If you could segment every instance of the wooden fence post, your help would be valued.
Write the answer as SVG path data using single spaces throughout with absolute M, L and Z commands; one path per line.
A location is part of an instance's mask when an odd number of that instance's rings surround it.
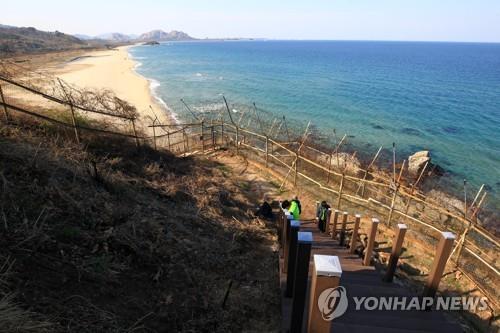
M 268 167 L 269 150 L 269 138 L 270 137 L 266 136 L 265 147 L 265 151 L 266 155 L 265 160 L 265 165 L 267 169 Z
M 157 143 L 155 125 L 156 118 L 154 122 L 153 120 L 153 137 L 154 149 L 157 150 Z
M 296 187 L 297 183 L 298 166 L 299 160 L 299 154 L 297 151 L 296 155 L 296 159 L 294 165 L 294 187 Z
M 239 155 L 239 128 L 240 127 L 236 126 L 236 138 L 235 136 L 236 142 L 236 154 Z
M 134 135 L 136 146 L 137 147 L 139 147 L 139 142 L 136 130 L 135 123 L 135 119 L 131 119 L 132 127 Z
M 297 255 L 295 277 L 293 292 L 293 297 L 290 332 L 293 333 L 298 333 L 302 332 L 303 317 L 305 305 L 309 269 L 310 255 L 313 238 L 311 232 L 298 232 L 298 238 Z
M 290 224 L 290 235 L 289 248 L 288 255 L 289 253 L 288 263 L 285 294 L 285 297 L 292 297 L 295 274 L 295 269 L 297 253 L 297 237 L 300 227 L 300 221 L 292 220 Z
M 204 123 L 205 122 L 201 121 L 201 132 L 200 137 L 202 145 L 202 150 L 203 154 L 205 152 L 205 148 L 204 133 Z
M 450 232 L 442 232 L 440 241 L 439 241 L 436 253 L 436 257 L 434 259 L 433 264 L 428 277 L 425 288 L 424 287 L 423 297 L 434 297 L 438 289 L 441 278 L 452 249 L 453 244 L 455 239 L 455 235 Z
M 80 143 L 80 137 L 76 120 L 74 109 L 73 105 L 72 100 L 69 95 L 61 80 L 58 78 L 59 85 L 60 85 L 63 92 L 66 97 L 68 105 L 69 103 L 71 113 L 72 121 L 74 129 L 76 140 L 79 145 Z
M 171 132 L 167 131 L 167 140 L 169 149 L 171 152 L 171 144 L 170 137 L 170 133 Z
M 372 222 L 367 246 L 365 250 L 365 254 L 363 262 L 363 265 L 368 266 L 370 265 L 372 257 L 372 253 L 374 248 L 375 241 L 377 229 L 379 222 L 379 220 L 375 218 L 372 218 Z
M 0 95 L 1 101 L 3 104 L 4 115 L 7 123 L 8 122 L 10 121 L 10 118 L 7 107 L 5 104 L 6 103 L 2 88 L 1 84 L 0 87 Z
M 334 212 L 333 223 L 332 222 L 331 238 L 333 239 L 337 238 L 336 237 L 337 226 L 338 218 L 340 211 L 336 209 Z
M 401 178 L 403 173 L 406 161 L 407 160 L 404 160 L 401 167 L 398 178 L 394 178 L 394 193 L 391 202 L 390 209 L 387 221 L 387 225 L 390 227 L 394 209 L 395 203 L 400 185 Z M 396 177 L 395 174 L 394 177 Z
M 386 282 L 392 282 L 397 265 L 398 260 L 400 255 L 405 235 L 408 227 L 404 224 L 397 224 L 398 229 L 393 243 L 391 255 L 389 260 L 387 270 L 383 280 Z
M 344 243 L 346 234 L 347 220 L 348 216 L 348 212 L 344 212 L 342 221 L 340 235 L 339 242 L 340 246 L 344 246 Z
M 337 205 L 337 209 L 340 209 L 341 205 L 342 194 L 343 190 L 345 174 L 343 171 L 341 181 L 339 187 L 339 195 Z
M 355 221 L 354 225 L 350 242 L 350 254 L 354 254 L 355 253 L 356 245 L 359 229 L 361 215 L 360 214 L 356 214 L 355 217 Z
M 223 146 L 225 145 L 224 130 L 224 122 L 222 119 L 221 126 L 221 145 Z
M 313 270 L 311 278 L 310 300 L 309 301 L 307 333 L 327 333 L 331 332 L 332 320 L 327 320 L 319 310 L 319 298 L 322 293 L 329 289 L 333 292 L 335 288 L 339 286 L 342 273 L 340 262 L 337 256 L 320 255 L 315 254 L 313 260 Z M 327 298 L 325 301 L 329 301 Z

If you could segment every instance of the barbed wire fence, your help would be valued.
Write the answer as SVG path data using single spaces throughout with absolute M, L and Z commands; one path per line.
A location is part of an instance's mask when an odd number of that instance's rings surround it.
M 493 307 L 498 309 L 500 277 L 499 258 L 500 240 L 481 226 L 481 221 L 495 211 L 495 206 L 488 210 L 486 186 L 481 186 L 470 199 L 458 200 L 442 193 L 438 181 L 434 186 L 424 183 L 434 175 L 433 166 L 426 165 L 417 176 L 409 175 L 406 161 L 390 160 L 391 149 L 378 148 L 372 155 L 358 151 L 357 146 L 349 144 L 349 134 L 325 133 L 310 123 L 305 124 L 293 119 L 277 116 L 252 104 L 229 103 L 223 96 L 216 100 L 194 103 L 183 100 L 178 103 L 185 110 L 172 110 L 185 116 L 186 121 L 174 124 L 162 124 L 156 117 L 148 127 L 152 130 L 152 135 L 137 132 L 135 122 L 138 113 L 135 108 L 108 91 L 93 91 L 82 89 L 46 74 L 37 72 L 10 63 L 0 62 L 0 107 L 4 121 L 12 121 L 16 114 L 33 117 L 66 129 L 72 129 L 77 143 L 82 139 L 82 132 L 97 132 L 134 140 L 137 146 L 148 145 L 156 149 L 167 149 L 181 156 L 223 148 L 233 149 L 236 153 L 263 166 L 281 178 L 280 189 L 312 189 L 317 197 L 334 203 L 333 207 L 375 213 L 382 217 L 388 233 L 396 222 L 405 222 L 410 228 L 409 236 L 432 249 L 437 243 L 439 232 L 447 230 L 458 234 L 451 260 L 453 266 L 477 286 L 480 291 L 488 297 Z M 419 270 L 424 273 L 429 270 L 433 252 L 422 250 Z M 89 122 L 85 117 L 92 119 L 93 114 L 112 122 Z M 59 113 L 65 117 L 55 117 Z

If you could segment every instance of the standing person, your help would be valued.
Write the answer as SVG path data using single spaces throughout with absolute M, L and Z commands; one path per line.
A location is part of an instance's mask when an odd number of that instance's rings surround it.
M 301 204 L 298 198 L 298 196 L 296 196 L 291 200 L 290 205 L 289 212 L 292 214 L 295 220 L 299 220 L 300 219 L 301 211 Z
M 257 211 L 255 215 L 257 216 L 261 216 L 267 219 L 274 219 L 274 214 L 273 214 L 271 205 L 269 203 L 269 197 L 266 193 L 266 195 L 264 195 L 263 203 Z
M 328 215 L 328 210 L 330 207 L 327 203 L 326 201 L 322 201 L 319 207 L 317 212 L 318 226 L 319 230 L 324 233 L 326 230 Z

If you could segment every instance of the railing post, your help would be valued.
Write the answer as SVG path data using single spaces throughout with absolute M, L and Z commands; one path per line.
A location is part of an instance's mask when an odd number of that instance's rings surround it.
M 340 211 L 336 209 L 334 212 L 333 223 L 332 222 L 331 238 L 334 239 L 336 238 L 336 233 L 338 218 Z
M 346 233 L 347 220 L 348 216 L 348 212 L 344 212 L 342 221 L 340 235 L 339 242 L 340 246 L 344 246 L 344 244 Z
M 3 104 L 3 108 L 6 121 L 7 122 L 11 121 L 10 120 L 10 118 L 7 107 L 5 104 L 5 98 L 3 92 L 1 84 L 0 86 L 0 97 Z
M 350 243 L 350 254 L 354 254 L 355 253 L 356 245 L 359 229 L 361 215 L 360 214 L 356 214 L 355 217 L 355 221 L 351 238 Z
M 340 209 L 341 205 L 342 194 L 343 190 L 345 174 L 343 171 L 341 181 L 339 187 L 339 195 L 337 205 L 337 209 Z
M 370 265 L 372 257 L 372 253 L 374 248 L 375 241 L 377 229 L 379 222 L 380 221 L 376 218 L 372 218 L 372 222 L 366 250 L 363 262 L 363 265 L 368 266 Z
M 285 222 L 283 237 L 284 241 L 283 254 L 283 272 L 285 273 L 287 272 L 289 253 L 288 254 L 289 249 L 290 233 L 291 222 L 293 218 L 294 217 L 290 214 L 285 216 L 286 218 L 284 222 Z
M 310 298 L 309 303 L 307 333 L 329 333 L 331 329 L 332 320 L 325 318 L 323 313 L 319 311 L 319 299 L 323 292 L 328 293 L 334 292 L 334 289 L 339 286 L 342 273 L 340 262 L 337 256 L 320 255 L 315 254 L 313 260 L 313 270 L 311 280 Z M 326 302 L 330 301 L 329 297 L 323 300 Z
M 285 297 L 292 297 L 293 293 L 293 289 L 295 274 L 295 269 L 297 253 L 297 237 L 300 227 L 300 221 L 292 220 L 290 224 L 290 237 L 288 255 L 289 253 L 286 284 Z
M 444 271 L 446 264 L 451 253 L 452 247 L 455 239 L 455 235 L 450 232 L 441 232 L 441 238 L 438 245 L 435 258 L 427 280 L 425 288 L 424 287 L 423 297 L 434 297 L 438 289 L 440 281 Z
M 405 235 L 408 227 L 404 224 L 398 224 L 397 227 L 398 228 L 392 248 L 391 255 L 388 264 L 387 270 L 383 280 L 386 282 L 392 282 L 397 265 L 398 260 L 400 255 Z
M 313 238 L 311 232 L 298 232 L 298 239 L 297 253 L 295 277 L 293 292 L 293 298 L 290 331 L 292 333 L 300 333 L 302 330 L 303 318 L 307 288 L 310 256 Z

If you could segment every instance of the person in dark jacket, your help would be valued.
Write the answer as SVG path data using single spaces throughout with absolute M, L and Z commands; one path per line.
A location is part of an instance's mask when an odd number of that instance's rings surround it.
M 262 217 L 268 219 L 273 219 L 274 217 L 274 215 L 272 211 L 272 208 L 268 201 L 269 201 L 269 199 L 267 195 L 265 195 L 264 198 L 263 202 L 259 208 L 256 213 L 256 216 Z
M 322 201 L 318 208 L 317 213 L 318 224 L 318 228 L 322 233 L 326 232 L 327 223 L 328 217 L 328 210 L 330 207 L 327 203 L 326 201 Z

